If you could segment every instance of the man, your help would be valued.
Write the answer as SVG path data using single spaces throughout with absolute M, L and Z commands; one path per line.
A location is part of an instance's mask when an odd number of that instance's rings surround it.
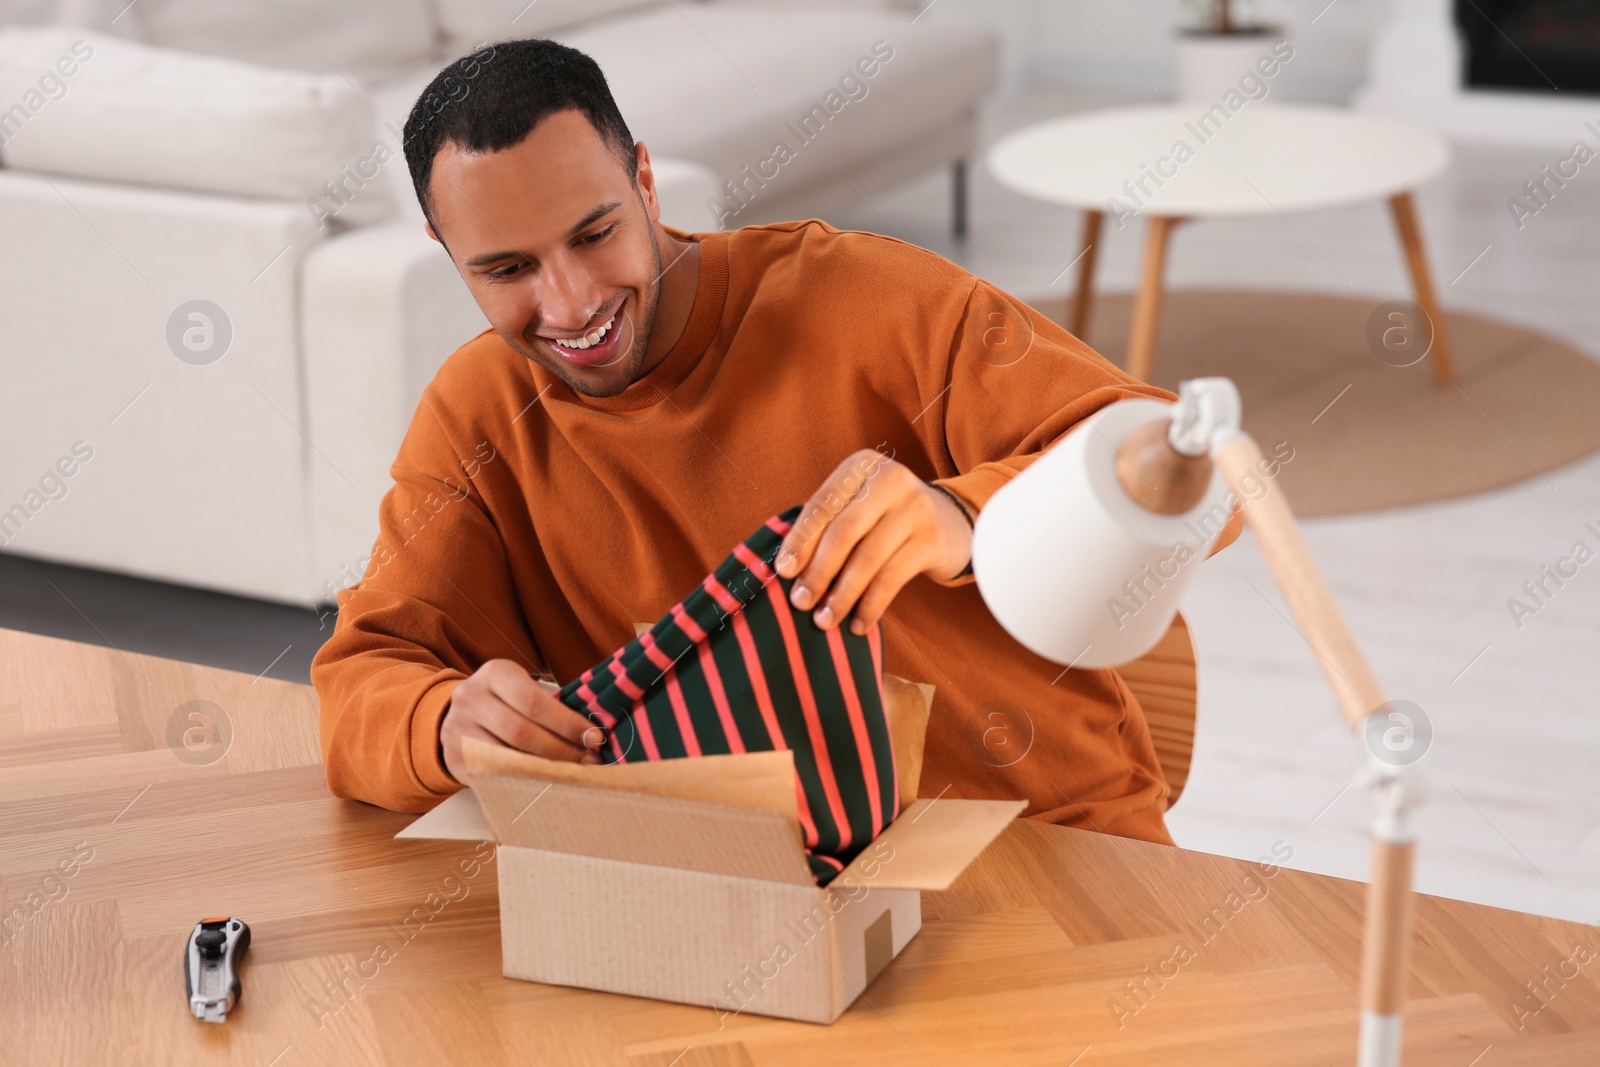
M 360 584 L 340 595 L 340 621 L 311 671 L 322 702 L 322 745 L 332 792 L 403 811 L 425 810 L 461 786 L 463 738 L 476 737 L 558 759 L 597 761 L 598 730 L 551 695 L 555 686 L 591 667 L 663 614 L 766 518 L 804 500 L 778 572 L 797 577 L 792 602 L 823 627 L 883 625 L 884 671 L 936 686 L 920 789 L 925 795 L 1026 797 L 1030 816 L 1170 844 L 1162 816 L 1167 792 L 1140 707 L 1114 670 L 1067 670 L 1030 652 L 1001 630 L 971 583 L 971 519 L 996 490 L 1084 416 L 1121 397 L 1171 395 L 1130 378 L 1032 309 L 934 254 L 886 237 L 838 231 L 816 220 L 694 234 L 662 226 L 647 146 L 633 142 L 596 63 L 549 40 L 500 43 L 446 68 L 419 100 L 405 126 L 405 153 L 430 236 L 442 244 L 493 327 L 454 352 L 425 392 L 394 466 L 372 559 Z

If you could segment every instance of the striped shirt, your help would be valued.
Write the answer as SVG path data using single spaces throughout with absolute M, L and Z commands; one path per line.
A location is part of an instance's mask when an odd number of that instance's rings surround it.
M 768 520 L 650 629 L 560 689 L 559 697 L 608 733 L 603 757 L 611 763 L 790 749 L 795 757 L 799 816 L 809 863 L 819 885 L 824 885 L 899 814 L 898 789 L 882 690 L 882 637 L 878 624 L 859 637 L 841 628 L 819 630 L 809 613 L 792 610 L 787 596 L 794 580 L 778 577 L 771 563 L 802 507 L 796 506 Z

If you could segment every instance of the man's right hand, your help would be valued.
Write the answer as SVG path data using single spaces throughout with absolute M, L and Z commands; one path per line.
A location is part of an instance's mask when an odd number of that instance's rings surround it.
M 572 710 L 555 695 L 559 688 L 535 679 L 515 661 L 500 659 L 486 662 L 454 690 L 448 710 L 442 720 L 440 736 L 446 769 L 458 782 L 465 783 L 467 770 L 462 751 L 462 739 L 471 737 L 553 759 L 600 764 L 599 750 L 604 741 L 604 733 L 584 716 Z

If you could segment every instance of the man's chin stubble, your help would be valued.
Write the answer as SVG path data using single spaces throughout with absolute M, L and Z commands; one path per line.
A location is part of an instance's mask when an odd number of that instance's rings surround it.
M 627 357 L 627 369 L 618 385 L 606 391 L 597 390 L 593 383 L 580 380 L 556 357 L 552 360 L 540 359 L 521 341 L 513 345 L 524 357 L 549 371 L 575 392 L 585 396 L 604 398 L 618 394 L 638 379 L 644 356 L 643 345 L 635 337 Z

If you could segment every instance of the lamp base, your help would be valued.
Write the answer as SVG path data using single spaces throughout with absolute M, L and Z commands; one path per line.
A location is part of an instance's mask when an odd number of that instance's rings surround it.
M 1363 1010 L 1360 1026 L 1358 1061 L 1359 1067 L 1397 1067 L 1400 1063 L 1401 1036 L 1403 1017 L 1398 1014 L 1381 1014 Z

